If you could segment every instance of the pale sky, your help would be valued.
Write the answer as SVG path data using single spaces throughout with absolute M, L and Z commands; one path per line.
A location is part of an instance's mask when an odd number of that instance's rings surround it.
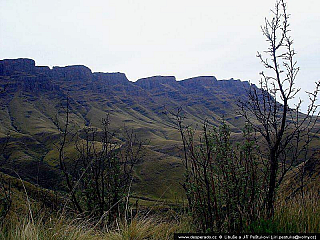
M 267 46 L 260 29 L 265 17 L 271 16 L 270 11 L 274 6 L 275 0 L 199 0 L 195 1 L 181 0 L 92 0 L 88 1 L 64 0 L 0 0 L 0 59 L 25 57 L 35 59 L 36 65 L 59 66 L 80 64 L 88 66 L 93 72 L 124 72 L 132 82 L 140 78 L 157 75 L 174 75 L 178 80 L 203 75 L 213 75 L 220 79 L 233 79 L 250 80 L 255 83 L 259 80 L 259 73 L 263 68 L 256 56 L 256 52 L 266 50 Z M 291 26 L 298 63 L 301 69 L 296 83 L 305 90 L 312 90 L 314 82 L 320 79 L 320 0 L 288 0 L 288 11 L 291 15 Z

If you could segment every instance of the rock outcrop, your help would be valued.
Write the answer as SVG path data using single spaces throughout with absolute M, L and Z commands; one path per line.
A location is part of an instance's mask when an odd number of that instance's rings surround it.
M 88 67 L 81 65 L 72 65 L 74 66 L 58 67 L 53 67 L 52 72 L 52 76 L 53 78 L 64 79 L 68 81 L 91 81 L 93 77 L 92 72 Z
M 218 80 L 213 76 L 198 76 L 200 77 L 195 77 L 187 79 L 180 81 L 181 85 L 185 86 L 186 87 L 198 87 L 199 85 L 204 86 L 212 86 L 217 84 Z
M 172 86 L 176 86 L 177 84 L 176 78 L 173 76 L 152 76 L 154 77 L 143 78 L 136 81 L 136 85 L 142 87 L 142 88 L 150 90 L 155 88 L 159 88 L 160 86 L 167 85 Z
M 220 101 L 221 103 L 228 102 L 227 98 L 241 97 L 246 95 L 246 91 L 250 86 L 248 82 L 242 82 L 239 80 L 218 80 L 213 76 L 203 76 L 195 77 L 179 81 L 173 76 L 157 76 L 142 78 L 134 82 L 129 81 L 124 73 L 105 73 L 99 72 L 93 73 L 88 67 L 81 65 L 76 65 L 50 68 L 46 66 L 35 66 L 35 60 L 21 58 L 19 59 L 6 59 L 0 61 L 0 85 L 9 87 L 13 90 L 18 88 L 29 92 L 35 92 L 43 90 L 48 91 L 56 90 L 61 92 L 68 91 L 75 93 L 78 99 L 82 99 L 84 92 L 95 95 L 98 99 L 100 94 L 117 99 L 123 102 L 135 102 L 148 104 L 154 102 L 152 109 L 159 103 L 163 104 L 169 101 L 180 102 L 188 102 L 189 105 L 201 104 L 207 101 L 216 103 Z
M 95 72 L 93 75 L 97 82 L 98 82 L 107 86 L 122 85 L 127 85 L 130 83 L 125 74 L 123 73 L 115 72 L 117 73 L 110 73 Z
M 0 60 L 0 76 L 10 76 L 20 74 L 33 74 L 36 72 L 35 67 L 35 61 L 31 59 L 24 58 L 21 58 L 17 59 L 8 59 Z
M 10 59 L 0 60 L 0 78 L 5 77 L 1 83 L 9 92 L 19 89 L 23 91 L 31 92 L 36 93 L 39 91 L 44 90 L 51 91 L 55 90 L 59 90 L 59 86 L 52 83 L 51 78 L 51 69 L 46 66 L 35 66 L 35 61 L 31 59 L 19 58 L 21 59 Z
M 35 72 L 38 74 L 46 75 L 47 76 L 51 76 L 51 69 L 47 66 L 36 66 L 35 68 Z
M 247 92 L 250 87 L 250 83 L 247 81 L 236 80 L 232 78 L 228 80 L 220 80 L 218 81 L 219 87 L 230 91 L 234 91 L 235 95 L 247 95 L 248 92 Z M 254 84 L 253 87 L 256 87 Z

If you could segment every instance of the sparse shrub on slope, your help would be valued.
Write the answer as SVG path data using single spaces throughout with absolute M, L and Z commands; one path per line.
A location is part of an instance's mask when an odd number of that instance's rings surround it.
M 96 128 L 87 127 L 82 130 L 77 132 L 77 138 L 75 142 L 75 148 L 77 152 L 73 159 L 68 159 L 65 155 L 65 147 L 70 138 L 71 133 L 69 119 L 69 101 L 67 97 L 66 102 L 65 111 L 66 119 L 63 128 L 61 128 L 61 135 L 60 142 L 58 146 L 60 168 L 64 175 L 69 197 L 74 210 L 78 213 L 95 220 L 102 224 L 106 223 L 110 225 L 124 218 L 126 219 L 129 207 L 129 201 L 133 178 L 133 168 L 143 156 L 143 144 L 132 131 L 126 130 L 123 143 L 118 139 L 113 131 L 109 128 L 110 122 L 109 115 L 104 119 L 102 119 L 102 131 L 98 132 Z

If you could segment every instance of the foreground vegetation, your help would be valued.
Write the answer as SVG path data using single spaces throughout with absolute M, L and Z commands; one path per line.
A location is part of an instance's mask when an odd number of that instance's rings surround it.
M 53 219 L 45 223 L 40 219 L 35 222 L 33 222 L 27 219 L 10 224 L 0 235 L 1 239 L 112 239 L 173 239 L 173 234 L 176 232 L 189 232 L 190 230 L 189 226 L 180 222 L 166 222 L 156 217 L 138 218 L 133 219 L 129 224 L 119 223 L 118 229 L 108 230 L 97 230 L 89 223 L 85 221 L 72 221 L 62 217 Z
M 114 227 L 109 229 L 104 226 L 98 226 L 93 224 L 90 220 L 79 217 L 74 217 L 68 216 L 64 213 L 54 214 L 48 214 L 43 211 L 38 213 L 32 219 L 26 210 L 24 216 L 18 218 L 13 215 L 8 216 L 1 226 L 0 239 L 112 239 L 173 239 L 174 233 L 183 232 L 195 232 L 193 225 L 188 217 L 184 214 L 180 214 L 172 211 L 150 215 L 142 213 L 130 220 L 117 223 Z M 270 220 L 260 220 L 248 226 L 246 232 L 265 233 L 295 233 L 299 232 L 310 233 L 320 232 L 320 206 L 318 193 L 314 191 L 307 194 L 303 200 L 299 195 L 289 200 L 278 201 L 276 205 L 275 214 L 274 218 Z

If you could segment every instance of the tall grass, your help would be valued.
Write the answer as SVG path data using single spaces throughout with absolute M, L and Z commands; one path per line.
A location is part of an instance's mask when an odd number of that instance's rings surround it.
M 23 239 L 27 240 L 42 239 L 80 239 L 78 240 L 87 239 L 101 239 L 101 236 L 99 232 L 90 227 L 91 225 L 84 221 L 70 220 L 64 217 L 54 218 L 50 218 L 46 220 L 42 218 L 35 221 L 33 221 L 29 218 L 22 219 L 21 221 L 14 221 L 7 223 L 2 227 L 2 231 L 0 233 L 0 238 L 3 239 L 14 240 Z
M 173 239 L 174 233 L 181 232 L 185 233 L 196 231 L 190 219 L 185 215 L 174 218 L 172 214 L 167 215 L 158 213 L 153 215 L 139 213 L 141 214 L 128 221 L 117 222 L 111 229 L 100 225 L 98 227 L 89 220 L 78 217 L 60 213 L 53 213 L 41 212 L 36 214 L 33 211 L 33 218 L 30 217 L 31 206 L 34 210 L 35 206 L 28 205 L 28 209 L 20 210 L 14 214 L 10 214 L 0 226 L 0 239 L 16 240 L 20 239 L 31 240 L 38 239 L 43 240 L 68 239 L 90 240 L 94 239 L 123 240 L 161 239 L 166 240 Z M 291 199 L 278 201 L 276 206 L 274 219 L 270 220 L 259 219 L 256 224 L 248 229 L 251 233 L 320 233 L 320 208 L 319 193 L 316 191 L 309 191 L 303 198 L 298 195 Z
M 126 239 L 131 240 L 154 239 L 154 240 L 159 239 L 167 240 L 172 239 L 175 232 L 192 232 L 193 230 L 188 221 L 178 221 L 174 220 L 168 221 L 156 216 L 140 217 L 136 217 L 128 223 L 124 222 L 118 224 L 118 226 L 111 230 L 106 229 L 102 230 L 97 230 L 89 221 L 81 220 L 71 220 L 66 217 L 61 216 L 45 219 L 43 218 L 33 221 L 29 218 L 18 221 L 14 220 L 3 225 L 0 234 L 0 239 L 16 240 L 21 239 L 29 240 L 39 239 L 43 240 L 58 239 L 76 239 L 83 240 L 102 239 L 115 240 Z
M 137 240 L 148 239 L 152 239 L 156 240 L 157 239 L 170 240 L 174 238 L 174 233 L 181 232 L 193 232 L 192 225 L 189 225 L 190 221 L 165 221 L 159 217 L 153 216 L 154 217 L 142 218 L 136 218 L 127 225 L 122 225 L 119 230 L 109 232 L 105 235 L 106 239 L 114 240 L 127 239 L 133 239 Z
M 103 228 L 103 230 L 95 228 L 88 220 L 78 219 L 72 219 L 64 215 L 56 216 L 52 215 L 48 216 L 43 213 L 41 217 L 37 216 L 34 221 L 28 217 L 20 220 L 15 218 L 10 218 L 2 225 L 0 233 L 0 239 L 17 240 L 23 239 L 28 240 L 41 239 L 67 239 L 92 240 L 97 239 L 120 240 L 143 240 L 141 239 L 166 240 L 172 239 L 175 232 L 194 232 L 195 230 L 188 218 L 180 218 L 175 220 L 171 220 L 158 216 L 136 217 L 128 222 L 120 222 L 112 229 Z M 277 203 L 274 219 L 270 222 L 262 220 L 255 228 L 256 232 L 278 233 L 282 232 L 289 233 L 320 233 L 320 202 L 317 194 L 308 193 L 303 200 L 300 196 L 287 201 L 282 201 Z
M 320 233 L 320 197 L 318 191 L 310 191 L 305 194 L 303 199 L 300 194 L 291 199 L 279 201 L 276 207 L 275 213 L 274 220 L 278 225 L 280 232 L 297 233 Z
M 111 239 L 137 239 L 173 239 L 174 232 L 193 232 L 192 226 L 189 220 L 185 220 L 185 217 L 173 217 L 172 212 L 151 215 L 150 210 L 145 213 L 140 213 L 135 217 L 130 220 L 117 222 L 112 228 L 98 224 L 90 219 L 86 219 L 80 216 L 76 216 L 66 212 L 55 212 L 53 209 L 49 210 L 42 204 L 29 197 L 25 188 L 24 181 L 20 180 L 24 190 L 19 191 L 15 188 L 12 189 L 13 201 L 12 207 L 9 213 L 3 221 L 0 221 L 0 239 L 17 240 L 23 239 L 28 240 L 41 239 L 45 240 L 49 239 Z M 159 213 L 162 212 L 160 207 Z M 26 185 L 27 189 L 30 186 Z

